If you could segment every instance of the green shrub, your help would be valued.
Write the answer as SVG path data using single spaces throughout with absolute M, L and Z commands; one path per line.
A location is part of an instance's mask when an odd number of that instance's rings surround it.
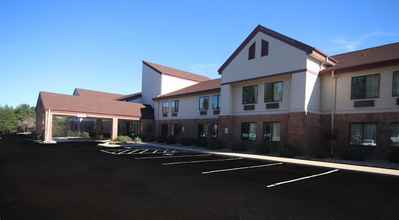
M 168 136 L 166 139 L 166 144 L 176 144 L 176 138 L 173 136 Z
M 82 132 L 80 135 L 81 138 L 90 138 L 90 134 L 87 132 Z
M 225 147 L 224 146 L 222 142 L 218 139 L 214 138 L 212 138 L 208 140 L 207 147 L 209 149 L 213 149 L 213 150 L 217 149 L 221 149 Z
M 128 136 L 118 136 L 116 140 L 116 142 L 118 142 L 124 144 L 125 144 L 132 141 L 132 139 Z
M 284 146 L 281 146 L 279 152 L 280 156 L 285 157 L 294 157 L 300 155 L 301 155 L 299 151 L 296 148 L 291 145 L 288 145 L 288 144 Z
M 374 147 L 358 146 L 350 146 L 346 147 L 342 155 L 343 159 L 350 160 L 363 161 L 367 159 L 374 149 Z
M 271 151 L 273 144 L 271 143 L 262 143 L 260 144 L 256 144 L 255 149 L 256 153 L 261 154 L 269 154 Z
M 233 143 L 231 146 L 231 150 L 236 152 L 240 152 L 245 151 L 249 148 L 244 144 L 246 143 L 239 142 L 237 143 Z
M 388 155 L 388 159 L 390 162 L 399 163 L 399 151 L 398 147 L 391 147 L 391 149 L 389 151 Z
M 184 146 L 190 146 L 194 145 L 195 141 L 195 139 L 191 138 L 182 138 L 179 140 L 179 144 L 180 143 Z
M 142 139 L 138 136 L 137 135 L 134 139 L 133 137 L 133 142 L 136 143 L 142 143 Z
M 197 138 L 199 139 L 195 139 L 194 144 L 195 146 L 202 147 L 206 147 L 208 144 L 208 140 L 205 138 Z

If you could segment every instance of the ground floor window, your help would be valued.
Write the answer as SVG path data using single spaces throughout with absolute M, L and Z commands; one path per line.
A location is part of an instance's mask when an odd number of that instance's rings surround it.
M 390 139 L 392 147 L 393 146 L 399 146 L 399 123 L 395 123 L 391 124 L 391 134 Z
M 163 137 L 167 137 L 168 135 L 168 124 L 162 124 L 161 127 L 161 136 Z
M 181 130 L 182 126 L 181 125 L 176 123 L 177 124 L 172 124 L 172 128 L 171 130 L 172 134 L 170 135 L 174 136 L 178 136 L 181 132 L 182 128 Z
M 198 135 L 200 138 L 204 138 L 208 137 L 208 124 L 206 123 L 202 123 L 198 124 Z
M 276 122 L 266 122 L 264 123 L 263 124 L 263 134 L 265 143 L 280 142 L 280 123 Z
M 215 138 L 218 136 L 218 123 L 214 123 L 212 126 L 211 132 L 211 136 Z
M 376 146 L 376 142 L 377 126 L 375 123 L 352 123 L 351 126 L 351 142 L 349 142 L 353 145 L 372 146 Z
M 245 122 L 241 124 L 241 138 L 242 140 L 246 140 L 255 142 L 256 140 L 256 123 L 250 122 Z

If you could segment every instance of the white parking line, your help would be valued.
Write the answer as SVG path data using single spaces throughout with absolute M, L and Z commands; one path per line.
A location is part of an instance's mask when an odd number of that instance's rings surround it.
M 146 149 L 142 151 L 137 154 L 142 154 L 150 150 L 148 149 Z
M 132 150 L 133 151 L 126 153 L 128 154 L 132 154 L 137 152 L 143 149 L 136 149 Z
M 160 150 L 155 150 L 151 153 L 155 154 Z
M 130 151 L 130 149 L 126 150 L 123 150 L 117 153 L 118 154 L 124 154 L 126 152 Z
M 173 162 L 166 163 L 162 163 L 162 165 L 172 165 L 189 164 L 198 163 L 213 162 L 228 161 L 239 160 L 244 158 L 230 158 L 228 159 L 221 159 L 205 160 L 201 160 L 189 161 Z
M 101 152 L 114 155 L 117 153 L 107 151 L 105 150 L 100 150 Z
M 303 180 L 316 177 L 329 174 L 336 172 L 340 171 L 338 170 L 340 169 L 336 169 L 332 170 L 322 173 L 309 176 L 299 178 L 291 180 L 281 182 L 272 184 L 271 185 L 267 185 L 267 188 L 275 187 L 276 186 L 285 184 L 289 183 Z
M 150 157 L 146 157 L 134 158 L 139 160 L 150 159 L 161 159 L 176 158 L 193 157 L 210 156 L 212 155 L 210 154 L 200 154 L 196 155 L 185 155 L 169 156 L 162 156 Z
M 273 164 L 268 164 L 258 165 L 252 166 L 240 167 L 225 169 L 216 170 L 210 171 L 205 171 L 201 173 L 203 174 L 207 174 L 223 172 L 233 171 L 240 170 L 256 168 L 272 166 L 284 164 L 282 163 L 271 163 Z

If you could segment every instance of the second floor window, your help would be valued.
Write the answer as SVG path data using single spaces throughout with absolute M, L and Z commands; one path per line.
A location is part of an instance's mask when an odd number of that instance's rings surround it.
M 169 109 L 169 105 L 168 102 L 163 102 L 162 105 L 162 115 L 165 117 L 167 117 Z
M 251 86 L 247 86 L 243 87 L 242 92 L 242 104 L 246 105 L 251 104 L 256 104 L 257 102 L 258 91 L 258 87 L 255 85 Z
M 392 94 L 394 97 L 399 96 L 399 71 L 397 71 L 393 73 L 393 77 L 392 90 Z
M 274 82 L 272 83 L 265 83 L 264 98 L 264 102 L 281 102 L 283 98 L 283 89 L 284 85 L 283 82 Z
M 199 111 L 202 112 L 207 112 L 209 107 L 209 96 L 201 96 L 199 99 Z
M 173 116 L 173 113 L 175 117 L 179 111 L 179 100 L 175 100 L 171 102 L 171 110 Z
M 379 94 L 379 92 L 380 74 L 372 74 L 374 75 L 370 75 L 362 76 L 352 77 L 351 88 L 351 98 L 354 99 L 378 98 Z
M 212 98 L 212 109 L 215 110 L 219 110 L 220 108 L 220 102 L 219 104 L 220 100 L 220 95 L 213 95 Z
M 261 42 L 261 54 L 262 58 L 264 56 L 268 56 L 269 52 L 269 43 L 267 41 L 263 40 Z
M 256 44 L 255 42 L 249 47 L 248 52 L 248 60 L 254 59 L 255 58 L 256 48 Z

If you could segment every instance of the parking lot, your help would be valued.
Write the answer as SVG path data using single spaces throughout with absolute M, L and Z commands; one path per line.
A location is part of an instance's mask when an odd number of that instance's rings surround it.
M 252 160 L 236 157 L 227 157 L 146 146 L 112 149 L 98 148 L 94 144 L 84 143 L 48 145 L 8 142 L 10 147 L 14 143 L 15 149 L 2 157 L 2 180 L 3 198 L 2 208 L 3 216 L 13 219 L 35 218 L 46 219 L 394 219 L 399 198 L 399 178 L 388 176 L 351 172 L 342 170 L 303 166 L 270 161 Z

